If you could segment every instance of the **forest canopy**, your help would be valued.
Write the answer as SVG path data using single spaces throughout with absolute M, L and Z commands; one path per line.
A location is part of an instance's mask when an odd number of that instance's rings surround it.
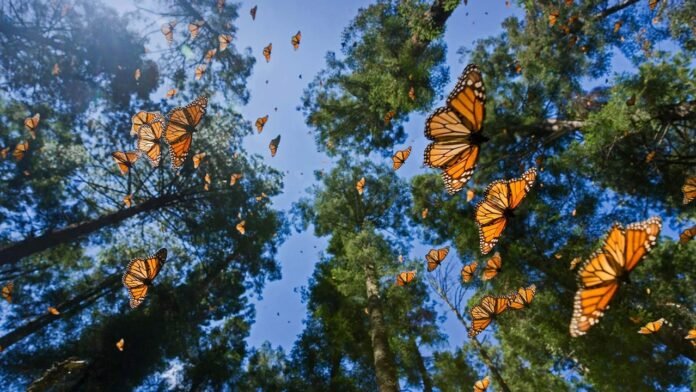
M 6 390 L 377 391 L 419 390 L 430 391 L 686 391 L 696 389 L 696 133 L 696 3 L 684 0 L 545 0 L 541 1 L 377 0 L 331 5 L 353 10 L 339 22 L 317 23 L 328 2 L 307 0 L 296 5 L 209 0 L 149 0 L 126 6 L 105 0 L 9 0 L 0 3 L 0 376 Z M 294 296 L 301 299 L 301 325 L 263 315 L 267 308 L 290 310 Z M 297 331 L 290 346 L 279 345 L 272 337 L 279 330 Z M 299 288 L 288 283 L 306 266 Z M 258 333 L 271 337 L 260 344 L 250 343 Z M 272 287 L 283 292 L 282 299 L 267 295 Z M 501 24 L 485 25 L 494 13 Z M 311 249 L 307 237 L 323 245 Z M 290 20 L 291 32 L 277 18 Z

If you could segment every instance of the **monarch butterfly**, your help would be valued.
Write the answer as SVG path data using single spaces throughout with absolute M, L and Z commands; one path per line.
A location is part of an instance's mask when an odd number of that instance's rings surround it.
M 257 202 L 262 200 L 268 197 L 263 191 L 261 194 L 261 195 L 255 197 L 255 199 Z
M 655 321 L 649 322 L 639 329 L 638 333 L 641 334 L 653 334 L 659 331 L 665 321 L 664 318 L 661 318 Z
M 649 163 L 653 161 L 656 154 L 656 151 L 651 151 L 646 155 L 645 159 L 645 163 Z
M 231 42 L 233 38 L 231 35 L 227 34 L 220 34 L 218 37 L 219 46 L 219 50 L 220 52 L 225 51 Z
M 256 123 L 255 121 L 255 126 L 259 134 L 260 133 L 262 132 L 264 127 L 268 120 L 269 116 L 268 114 L 264 116 L 257 118 Z
M 212 61 L 213 58 L 217 52 L 218 48 L 214 48 L 207 51 L 205 56 L 204 57 L 204 61 L 208 63 Z
M 165 96 L 166 96 L 166 98 L 170 99 L 176 95 L 178 91 L 177 89 L 173 88 L 169 90 L 168 90 Z
M 26 118 L 24 121 L 24 125 L 27 130 L 30 134 L 32 139 L 36 139 L 36 130 L 38 126 L 40 119 L 40 113 L 35 113 L 34 116 Z
M 484 266 L 482 280 L 486 281 L 491 279 L 495 277 L 502 269 L 502 259 L 499 253 L 497 251 L 486 263 L 485 268 Z
M 188 29 L 190 33 L 191 40 L 195 39 L 198 35 L 202 26 L 206 23 L 202 20 L 198 20 L 188 24 Z
M 616 22 L 615 23 L 613 28 L 613 32 L 616 33 L 619 31 L 622 26 L 622 21 L 620 20 Z
M 415 101 L 416 97 L 416 95 L 415 90 L 413 86 L 411 86 L 408 92 L 408 97 L 413 101 Z
M 409 284 L 415 279 L 416 275 L 416 270 L 411 270 L 413 271 L 407 271 L 401 272 L 396 276 L 396 280 L 395 284 L 398 286 L 405 286 Z
M 281 136 L 282 135 L 278 135 L 276 138 L 272 139 L 270 143 L 269 142 L 269 147 L 271 154 L 272 157 L 275 157 L 280 142 Z
M 195 71 L 195 80 L 200 80 L 203 76 L 204 75 L 207 68 L 208 67 L 204 64 L 200 64 L 196 66 Z
M 118 167 L 120 171 L 123 175 L 127 174 L 129 170 L 139 158 L 139 154 L 138 151 L 130 151 L 126 152 L 118 151 L 111 154 Z
M 412 148 L 410 145 L 409 147 L 403 150 L 400 150 L 395 153 L 392 158 L 393 162 L 393 170 L 397 170 L 403 165 L 410 155 Z
M 240 173 L 236 173 L 231 175 L 229 185 L 231 186 L 235 185 L 238 180 L 242 178 L 242 174 Z
M 265 48 L 264 46 L 263 52 L 262 52 L 265 59 L 266 59 L 267 63 L 270 62 L 272 49 L 272 43 L 269 43 Z
M 22 142 L 16 145 L 12 155 L 18 161 L 22 160 L 24 157 L 29 148 L 29 144 L 28 141 L 22 141 Z
M 391 110 L 384 115 L 384 122 L 385 126 L 390 124 L 391 121 L 394 116 L 395 116 L 396 112 L 393 110 Z
M 10 147 L 6 147 L 2 149 L 0 149 L 0 158 L 5 159 L 6 159 L 10 149 Z
M 653 217 L 645 221 L 631 224 L 624 228 L 616 222 L 609 231 L 602 247 L 583 263 L 579 269 L 577 277 L 579 288 L 576 294 L 574 304 L 574 310 L 570 325 L 570 336 L 575 337 L 583 335 L 601 318 L 619 287 L 620 283 L 628 280 L 628 275 L 652 248 L 655 244 L 661 228 L 661 218 Z
M 257 7 L 256 5 L 250 9 L 250 14 L 252 18 L 252 20 L 255 20 L 257 11 Z
M 176 169 L 182 166 L 189 152 L 191 146 L 193 134 L 206 112 L 208 100 L 205 96 L 201 96 L 184 107 L 178 107 L 172 110 L 168 115 L 168 123 L 165 132 L 165 139 L 169 145 L 172 167 Z
M 473 276 L 478 266 L 478 262 L 473 262 L 471 263 L 463 266 L 461 270 L 461 278 L 464 283 L 466 283 L 470 282 L 473 278 Z
M 687 178 L 681 189 L 683 194 L 683 204 L 688 204 L 696 198 L 696 176 L 692 176 Z
M 124 205 L 127 207 L 125 208 L 130 208 L 132 204 L 132 201 L 133 195 L 131 194 L 127 195 L 123 198 Z
M 164 127 L 164 119 L 159 112 L 151 112 L 141 111 L 133 115 L 131 121 L 132 123 L 130 135 L 134 136 L 138 135 L 139 128 L 143 125 L 147 125 L 153 128 L 153 132 L 156 134 L 161 135 L 162 131 Z M 175 91 L 170 97 L 176 93 L 176 89 L 171 89 Z
M 560 15 L 558 11 L 552 11 L 549 15 L 548 17 L 549 27 L 553 27 L 557 22 L 558 18 Z
M 362 195 L 364 191 L 364 186 L 365 188 L 366 181 L 364 177 L 363 177 L 356 183 L 355 187 L 359 195 Z
M 300 44 L 301 40 L 301 36 L 302 36 L 300 31 L 298 31 L 291 39 L 291 43 L 294 49 L 295 50 L 299 49 Z
M 60 68 L 58 64 L 56 63 L 54 63 L 53 67 L 51 72 L 53 76 L 55 76 L 59 75 L 60 71 Z
M 466 193 L 466 201 L 469 202 L 475 197 L 475 192 L 473 190 L 469 189 Z
M 158 167 L 161 157 L 161 148 L 160 139 L 162 134 L 160 125 L 155 127 L 144 124 L 139 127 L 136 142 L 136 149 L 145 154 L 149 161 L 152 167 Z
M 480 380 L 477 380 L 474 385 L 474 392 L 485 392 L 490 384 L 490 380 L 489 376 L 487 376 Z
M 122 278 L 122 282 L 128 291 L 130 298 L 130 304 L 131 308 L 136 308 L 143 302 L 154 279 L 160 271 L 167 257 L 167 249 L 161 248 L 157 253 L 144 259 L 136 258 L 130 261 Z
M 488 295 L 482 298 L 478 305 L 474 306 L 470 311 L 470 315 L 472 319 L 472 323 L 468 333 L 468 334 L 471 339 L 487 328 L 496 317 L 507 309 L 509 301 L 509 298 L 503 296 L 499 297 Z
M 210 173 L 206 173 L 204 177 L 204 190 L 207 191 L 208 191 L 211 183 L 211 178 L 209 174 Z
M 141 76 L 141 72 L 139 68 L 137 68 L 134 72 L 134 78 L 137 82 L 139 80 Z
M 161 31 L 165 37 L 166 40 L 170 45 L 173 41 L 173 30 L 177 23 L 176 19 L 171 21 L 167 23 L 166 23 L 161 26 Z
M 695 235 L 696 237 L 696 226 L 693 226 L 685 230 L 680 234 L 680 238 L 679 243 L 683 245 L 686 245 Z
M 649 8 L 652 12 L 655 9 L 659 1 L 660 0 L 649 0 L 648 3 Z
M 206 156 L 207 154 L 204 152 L 200 152 L 195 154 L 194 155 L 192 158 L 194 169 L 197 169 L 200 165 L 203 160 Z
M 424 155 L 424 166 L 442 169 L 442 175 L 447 191 L 451 194 L 459 192 L 471 177 L 476 166 L 478 159 L 480 144 L 488 140 L 482 133 L 482 126 L 485 115 L 485 88 L 479 68 L 471 63 L 465 69 L 460 77 L 454 90 L 450 93 L 445 107 L 438 108 L 426 121 L 425 137 L 433 141 L 426 149 Z
M 60 315 L 60 313 L 58 309 L 54 307 L 50 306 L 47 309 L 48 313 L 55 316 Z
M 9 303 L 11 303 L 13 298 L 12 296 L 14 289 L 14 284 L 13 282 L 9 282 L 2 288 L 1 293 L 2 297 Z
M 245 233 L 245 220 L 243 220 L 236 225 L 236 229 L 240 234 L 244 235 Z
M 480 243 L 480 249 L 483 254 L 489 253 L 497 243 L 500 236 L 508 223 L 508 219 L 512 217 L 514 211 L 519 205 L 534 184 L 537 174 L 536 169 L 532 168 L 524 173 L 521 178 L 517 178 L 509 180 L 499 180 L 495 181 L 489 185 L 484 195 L 484 200 L 478 203 L 475 209 L 475 219 L 479 229 Z
M 422 219 L 426 219 L 428 215 L 429 211 L 429 210 L 427 207 L 425 208 L 421 211 L 421 215 Z
M 687 336 L 685 336 L 685 339 L 690 340 L 692 340 L 692 343 L 694 343 L 693 340 L 696 340 L 696 329 L 691 329 L 690 331 L 689 329 Z
M 123 338 L 122 338 L 116 343 L 116 347 L 119 351 L 123 351 L 125 346 L 125 342 Z
M 435 270 L 442 262 L 445 259 L 449 252 L 449 246 L 443 248 L 437 249 L 432 249 L 426 254 L 425 258 L 427 262 L 427 268 L 428 272 Z
M 509 306 L 510 308 L 518 310 L 527 307 L 532 301 L 535 295 L 536 291 L 536 286 L 533 284 L 525 288 L 520 287 L 517 292 L 510 294 L 509 299 L 510 299 Z

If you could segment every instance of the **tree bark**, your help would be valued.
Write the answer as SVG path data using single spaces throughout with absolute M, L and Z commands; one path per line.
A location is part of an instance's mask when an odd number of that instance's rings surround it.
M 15 343 L 39 331 L 51 323 L 61 319 L 65 316 L 81 311 L 99 299 L 117 289 L 121 278 L 119 274 L 114 274 L 107 278 L 95 287 L 55 307 L 62 314 L 56 316 L 47 312 L 24 325 L 0 337 L 0 351 L 5 350 Z
M 26 257 L 56 246 L 75 241 L 88 234 L 92 233 L 108 226 L 114 225 L 138 214 L 155 210 L 165 207 L 182 198 L 182 195 L 167 195 L 150 199 L 131 208 L 123 209 L 100 217 L 92 220 L 71 225 L 65 228 L 46 233 L 38 237 L 27 238 L 0 249 L 0 265 L 11 265 Z
M 432 392 L 433 388 L 432 380 L 430 376 L 423 357 L 414 338 L 412 341 L 413 350 L 416 357 L 418 369 L 420 373 L 423 384 L 423 392 Z
M 397 374 L 393 356 L 390 350 L 388 337 L 379 290 L 378 279 L 375 264 L 373 260 L 366 260 L 364 264 L 366 289 L 368 304 L 368 316 L 370 323 L 370 331 L 373 353 L 374 364 L 378 385 L 380 392 L 394 392 L 399 390 Z

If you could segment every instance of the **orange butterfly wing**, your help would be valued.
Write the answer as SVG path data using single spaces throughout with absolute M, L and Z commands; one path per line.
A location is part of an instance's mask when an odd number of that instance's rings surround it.
M 207 97 L 201 96 L 186 106 L 173 109 L 168 116 L 168 123 L 165 132 L 165 139 L 169 145 L 170 153 L 172 167 L 176 169 L 182 166 L 189 152 L 191 146 L 193 133 L 196 131 L 196 127 L 200 122 L 205 114 L 208 101 Z
M 264 127 L 268 120 L 269 116 L 270 115 L 265 115 L 265 116 L 257 118 L 256 123 L 255 121 L 255 126 L 257 129 L 258 133 L 260 133 L 262 132 Z
M 127 174 L 129 170 L 139 158 L 139 154 L 138 151 L 130 151 L 126 152 L 118 151 L 113 153 L 112 152 L 112 157 L 117 164 L 120 170 L 123 175 Z
M 291 43 L 294 49 L 295 50 L 299 49 L 300 44 L 301 40 L 301 36 L 302 36 L 300 31 L 298 31 L 291 39 Z
M 270 62 L 272 50 L 272 43 L 269 43 L 268 46 L 264 47 L 263 51 L 263 55 L 267 62 Z
M 416 275 L 416 271 L 405 271 L 398 274 L 397 277 L 395 284 L 398 286 L 404 286 L 410 283 L 414 280 Z
M 466 283 L 470 282 L 473 278 L 473 274 L 474 274 L 477 268 L 478 264 L 477 262 L 474 262 L 469 264 L 462 267 L 461 273 L 461 277 L 463 282 Z
M 141 304 L 146 296 L 150 285 L 159 272 L 167 257 L 167 250 L 162 247 L 156 254 L 145 259 L 135 258 L 129 263 L 122 278 L 122 282 L 128 291 L 130 296 L 130 304 L 131 308 L 135 308 Z
M 278 135 L 276 138 L 272 139 L 270 143 L 269 144 L 269 148 L 272 157 L 276 157 L 275 156 L 277 152 L 281 137 L 281 135 Z
M 536 285 L 531 285 L 526 288 L 519 288 L 517 293 L 513 293 L 510 297 L 509 307 L 517 310 L 522 309 L 531 303 L 535 295 L 536 291 Z
M 24 122 L 25 128 L 30 132 L 32 139 L 36 139 L 36 130 L 39 124 L 40 119 L 40 115 L 41 114 L 37 113 L 33 116 L 25 119 Z
M 397 170 L 403 165 L 410 155 L 412 148 L 410 145 L 409 147 L 403 150 L 400 150 L 395 153 L 392 158 L 393 162 L 393 170 Z
M 690 177 L 686 179 L 681 189 L 683 194 L 683 204 L 688 204 L 696 198 L 696 176 Z
M 696 237 L 696 226 L 693 226 L 685 230 L 680 234 L 680 238 L 679 243 L 683 245 L 686 245 L 695 235 Z
M 486 281 L 491 279 L 495 277 L 500 271 L 502 267 L 502 259 L 499 253 L 497 251 L 487 262 L 483 272 L 482 280 Z
M 489 386 L 490 382 L 489 376 L 487 376 L 480 380 L 477 380 L 474 385 L 474 392 L 485 392 Z
M 441 169 L 444 182 L 449 193 L 453 194 L 461 190 L 472 175 L 478 160 L 479 150 L 479 144 L 485 140 L 480 133 L 485 115 L 485 89 L 479 68 L 474 65 L 469 65 L 465 69 L 454 90 L 448 98 L 447 106 L 436 110 L 426 121 L 425 137 L 434 141 L 426 148 L 424 156 L 424 165 Z
M 468 333 L 469 337 L 474 337 L 487 328 L 496 316 L 506 310 L 509 302 L 508 297 L 496 297 L 488 295 L 482 298 L 478 305 L 474 306 L 470 311 L 470 315 L 472 319 L 471 327 Z
M 426 256 L 427 266 L 427 270 L 430 272 L 436 269 L 442 262 L 449 252 L 449 247 L 446 247 L 438 249 L 431 249 Z

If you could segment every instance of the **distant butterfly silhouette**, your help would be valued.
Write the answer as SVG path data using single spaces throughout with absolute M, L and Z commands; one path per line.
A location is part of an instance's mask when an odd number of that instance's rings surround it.
M 165 38 L 170 45 L 173 41 L 173 30 L 177 23 L 177 22 L 178 21 L 174 20 L 169 22 L 162 25 L 161 27 L 161 31 L 165 37 Z
M 364 177 L 363 177 L 356 183 L 355 187 L 359 195 L 362 195 L 364 191 L 364 186 L 365 188 L 366 181 Z
M 276 157 L 275 156 L 277 152 L 281 137 L 281 135 L 278 135 L 276 138 L 272 139 L 270 143 L 269 144 L 269 148 L 272 157 Z
M 489 376 L 487 376 L 480 380 L 477 380 L 474 385 L 474 392 L 486 392 L 487 389 L 490 383 L 490 379 Z
M 250 14 L 252 18 L 252 20 L 255 20 L 256 16 L 257 10 L 258 7 L 256 5 L 250 9 Z
M 13 298 L 14 284 L 13 282 L 10 282 L 3 286 L 2 289 L 0 293 L 5 300 L 9 303 L 11 303 Z
M 27 130 L 30 134 L 32 139 L 36 139 L 36 130 L 39 124 L 40 120 L 40 115 L 41 114 L 37 113 L 33 116 L 25 119 L 24 121 L 24 125 Z
M 416 275 L 416 271 L 414 270 L 412 271 L 405 271 L 398 274 L 397 275 L 395 284 L 398 286 L 405 286 L 409 284 L 415 279 Z
M 22 141 L 16 145 L 12 155 L 17 161 L 21 161 L 24 157 L 29 148 L 29 144 L 28 141 Z
M 201 27 L 206 23 L 202 20 L 198 20 L 188 24 L 188 29 L 190 33 L 190 36 L 192 40 L 196 38 L 199 34 Z
M 262 132 L 264 127 L 268 120 L 269 116 L 270 115 L 265 115 L 265 116 L 257 118 L 256 123 L 255 121 L 255 126 L 259 134 L 260 133 Z
M 302 36 L 300 31 L 299 31 L 294 35 L 293 35 L 291 39 L 291 43 L 294 49 L 295 50 L 299 49 L 300 44 L 301 40 L 301 36 Z
M 270 62 L 272 49 L 272 43 L 270 43 L 265 47 L 264 48 L 262 53 L 267 62 Z
M 228 47 L 231 42 L 233 38 L 231 35 L 227 34 L 220 34 L 218 38 L 219 44 L 219 50 L 220 52 L 224 51 Z

